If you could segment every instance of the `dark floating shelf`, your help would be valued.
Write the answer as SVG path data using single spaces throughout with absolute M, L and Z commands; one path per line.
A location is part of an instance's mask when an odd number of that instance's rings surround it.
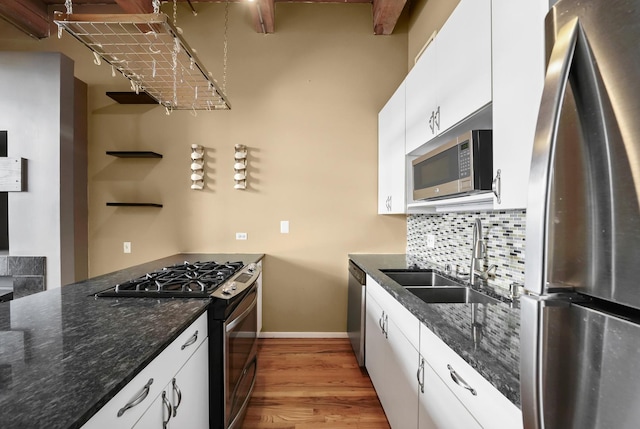
M 135 203 L 115 202 L 107 202 L 106 204 L 107 206 L 122 207 L 153 207 L 162 208 L 163 206 L 162 204 L 150 203 Z
M 145 92 L 140 92 L 137 94 L 134 92 L 106 92 L 107 97 L 108 96 L 120 104 L 158 104 L 158 102 L 148 94 Z
M 163 158 L 163 155 L 155 152 L 149 151 L 106 151 L 106 154 L 109 155 L 122 158 Z

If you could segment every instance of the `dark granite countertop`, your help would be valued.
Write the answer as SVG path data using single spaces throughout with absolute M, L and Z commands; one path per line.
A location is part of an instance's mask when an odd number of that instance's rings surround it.
M 179 254 L 59 288 L 43 292 L 0 304 L 0 425 L 1 429 L 24 428 L 78 428 L 83 424 L 206 310 L 209 299 L 96 298 L 92 295 L 117 283 L 165 266 L 185 261 L 203 260 L 256 262 L 263 258 L 263 254 Z
M 474 368 L 514 404 L 520 407 L 519 360 L 519 347 L 520 313 L 519 308 L 506 303 L 492 304 L 429 304 L 425 303 L 380 271 L 380 269 L 409 269 L 416 263 L 409 255 L 399 254 L 352 254 L 348 257 L 368 274 L 468 363 Z M 428 265 L 417 263 L 420 268 L 431 268 L 439 270 L 437 265 Z M 476 327 L 474 341 L 473 326 L 482 326 L 479 331 Z

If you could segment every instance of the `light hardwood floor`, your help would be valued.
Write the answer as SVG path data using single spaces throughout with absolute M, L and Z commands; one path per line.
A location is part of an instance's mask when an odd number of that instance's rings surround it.
M 243 429 L 340 429 L 344 428 L 379 429 L 389 429 L 389 425 L 368 375 L 359 369 L 348 339 L 259 339 L 258 374 L 255 388 L 247 412 Z

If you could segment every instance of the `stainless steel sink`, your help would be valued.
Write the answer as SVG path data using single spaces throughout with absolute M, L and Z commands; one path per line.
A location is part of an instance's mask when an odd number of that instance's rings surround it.
M 501 301 L 467 287 L 423 287 L 410 286 L 405 288 L 426 303 L 466 303 L 489 304 L 497 304 Z
M 445 277 L 432 270 L 395 270 L 383 269 L 382 272 L 402 286 L 461 286 L 460 283 Z

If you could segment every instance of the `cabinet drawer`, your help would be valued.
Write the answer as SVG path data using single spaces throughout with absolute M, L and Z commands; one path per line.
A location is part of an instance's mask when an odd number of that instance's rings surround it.
M 130 428 L 137 421 L 170 381 L 172 376 L 179 370 L 207 337 L 207 313 L 205 312 L 149 364 L 144 368 L 106 404 L 84 425 L 82 429 L 95 429 Z M 126 408 L 126 404 L 137 404 Z
M 162 353 L 158 358 L 162 357 L 165 360 L 170 360 L 173 365 L 170 369 L 172 374 L 179 370 L 189 358 L 198 348 L 208 336 L 208 326 L 207 313 L 205 312 L 173 341 Z
M 367 275 L 367 293 L 374 297 L 388 315 L 389 318 L 392 319 L 402 333 L 403 333 L 417 350 L 419 346 L 420 330 L 420 323 L 417 318 L 398 301 L 372 278 Z
M 485 428 L 517 429 L 523 427 L 521 411 L 482 376 L 430 330 L 421 324 L 421 353 L 427 362 L 466 408 L 470 411 L 478 422 Z M 464 388 L 465 382 L 469 388 Z M 474 393 L 469 389 L 473 389 Z
M 419 405 L 419 429 L 436 429 L 440 428 L 453 429 L 481 429 L 481 427 L 471 414 L 434 371 L 429 364 L 425 363 L 423 368 L 424 374 L 424 392 L 421 391 Z

